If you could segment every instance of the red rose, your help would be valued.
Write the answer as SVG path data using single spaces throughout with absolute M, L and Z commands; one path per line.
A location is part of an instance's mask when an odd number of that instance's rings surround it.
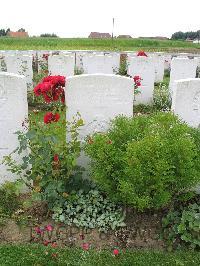
M 140 76 L 135 76 L 133 77 L 134 81 L 136 87 L 140 87 L 141 85 L 141 80 L 142 80 Z
M 42 234 L 42 229 L 39 227 L 35 227 L 35 232 L 38 234 Z
M 49 112 L 45 114 L 44 117 L 44 123 L 47 124 L 52 122 L 53 117 L 53 113 L 51 112 Z
M 52 248 L 56 248 L 58 246 L 56 242 L 53 242 L 51 245 Z
M 49 242 L 49 241 L 46 240 L 43 242 L 44 246 L 48 246 Z
M 59 158 L 58 154 L 55 154 L 53 160 L 55 161 L 53 162 L 58 162 L 59 160 Z
M 50 76 L 43 78 L 42 82 L 51 82 L 53 85 L 60 86 L 64 87 L 65 85 L 65 81 L 66 81 L 64 76 L 59 76 L 59 75 L 57 76 Z
M 133 80 L 134 78 L 134 82 L 137 82 L 139 80 L 140 82 L 141 78 L 140 76 L 134 76 Z
M 42 82 L 44 83 L 40 83 L 42 84 L 40 85 L 42 93 L 44 94 L 51 91 L 51 83 L 49 82 Z
M 42 58 L 46 60 L 48 60 L 49 54 L 43 54 Z
M 46 103 L 50 103 L 51 101 L 51 97 L 46 94 L 43 94 L 44 99 Z
M 83 249 L 87 251 L 88 249 L 89 251 L 90 244 L 88 243 L 83 243 L 82 246 Z
M 119 250 L 118 249 L 114 249 L 113 251 L 113 255 L 118 256 L 119 254 Z
M 59 99 L 59 94 L 57 93 L 58 94 L 53 94 L 53 101 L 58 101 Z
M 57 112 L 54 116 L 53 114 L 53 120 L 54 122 L 58 122 L 60 118 L 60 116 Z
M 53 226 L 50 224 L 48 224 L 45 228 L 46 230 L 50 232 L 53 231 Z M 58 156 L 58 155 L 57 154 L 57 156 Z
M 33 89 L 35 90 L 33 90 L 35 95 L 38 96 L 40 96 L 42 93 L 41 88 L 41 84 L 39 84 Z
M 147 54 L 143 51 L 139 51 L 137 54 L 137 56 L 143 56 L 147 57 Z
M 65 101 L 64 89 L 66 80 L 64 76 L 48 76 L 44 78 L 43 78 L 42 82 L 37 85 L 34 89 L 34 92 L 36 96 L 38 96 L 42 95 L 46 103 L 49 103 L 53 101 L 58 101 L 60 100 L 63 104 Z
M 54 114 L 51 112 L 47 112 L 44 116 L 44 123 L 46 124 L 54 122 L 58 122 L 59 118 L 60 120 L 60 115 L 58 113 Z
M 46 76 L 48 77 L 44 77 L 42 80 L 42 82 L 47 82 L 51 81 L 51 76 Z
M 61 101 L 64 105 L 65 101 L 65 97 L 64 93 L 61 97 Z

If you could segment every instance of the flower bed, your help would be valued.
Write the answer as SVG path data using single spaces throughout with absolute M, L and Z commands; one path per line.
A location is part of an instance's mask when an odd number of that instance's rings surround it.
M 199 207 L 200 203 L 199 198 L 192 190 L 200 181 L 200 131 L 189 127 L 172 114 L 166 111 L 169 102 L 157 103 L 165 112 L 136 116 L 132 118 L 118 117 L 113 120 L 108 131 L 104 133 L 96 133 L 86 138 L 84 147 L 79 140 L 79 130 L 84 123 L 79 113 L 70 124 L 65 118 L 64 94 L 65 78 L 58 76 L 45 78 L 34 89 L 35 97 L 41 97 L 45 103 L 48 111 L 44 113 L 39 110 L 33 110 L 29 117 L 29 129 L 24 121 L 25 132 L 17 132 L 20 145 L 15 152 L 22 154 L 24 150 L 29 149 L 29 154 L 23 157 L 22 164 L 18 165 L 12 158 L 12 154 L 5 157 L 5 163 L 11 171 L 18 174 L 19 178 L 18 182 L 4 184 L 0 189 L 1 196 L 0 211 L 0 243 L 39 243 L 45 246 L 68 246 L 79 247 L 85 250 L 108 247 L 116 250 L 114 255 L 118 255 L 118 249 L 125 248 L 174 249 L 182 247 L 189 247 L 196 250 L 200 248 L 199 235 Z M 91 158 L 90 178 L 86 179 L 82 178 L 83 169 L 76 162 L 83 151 Z M 133 89 L 138 94 L 142 79 L 136 75 L 133 79 Z M 19 193 L 20 187 L 24 183 L 29 187 L 30 193 L 23 195 Z M 70 141 L 66 142 L 66 125 Z
M 55 223 L 55 221 L 49 218 L 43 217 L 31 216 L 23 212 L 14 219 L 7 219 L 5 223 L 0 228 L 0 244 L 10 244 L 37 243 L 45 246 L 54 244 L 63 247 L 79 247 L 85 249 L 87 244 L 89 248 L 101 249 L 104 248 L 134 248 L 141 249 L 139 248 L 152 249 L 165 249 L 165 243 L 159 238 L 161 230 L 161 223 L 162 213 L 156 213 L 152 214 L 148 213 L 134 213 L 133 210 L 129 209 L 127 215 L 126 222 L 126 226 L 120 229 L 112 230 L 105 232 L 101 232 L 97 229 L 89 229 L 72 226 L 67 226 L 63 223 Z

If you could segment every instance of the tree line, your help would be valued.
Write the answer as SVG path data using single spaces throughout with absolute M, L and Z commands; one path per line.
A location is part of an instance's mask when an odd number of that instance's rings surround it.
M 6 29 L 0 29 L 0 37 L 5 36 L 7 36 L 8 32 L 10 32 L 10 28 Z M 40 37 L 58 37 L 56 34 L 52 33 L 53 34 L 49 33 L 43 33 L 45 34 L 41 34 Z M 21 28 L 16 32 L 25 32 L 27 31 L 23 28 Z
M 172 35 L 171 39 L 177 40 L 181 40 L 192 39 L 190 40 L 200 39 L 200 30 L 196 31 L 195 33 L 195 31 L 183 32 L 182 31 L 176 32 L 173 34 Z
M 0 29 L 0 36 L 6 36 L 7 34 L 10 30 L 9 28 L 7 29 Z
M 6 29 L 0 29 L 0 36 L 5 36 L 9 33 L 7 32 L 10 32 L 10 28 Z M 27 31 L 23 28 L 21 28 L 17 31 L 20 32 L 24 32 Z

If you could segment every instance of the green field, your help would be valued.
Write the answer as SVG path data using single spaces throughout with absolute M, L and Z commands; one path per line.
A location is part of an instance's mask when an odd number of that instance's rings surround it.
M 102 50 L 107 51 L 136 51 L 142 49 L 146 51 L 157 51 L 180 52 L 189 52 L 200 53 L 200 44 L 194 44 L 190 42 L 183 41 L 163 40 L 137 39 L 99 39 L 77 38 L 70 39 L 68 38 L 38 38 L 34 37 L 26 38 L 18 38 L 0 37 L 0 50 Z

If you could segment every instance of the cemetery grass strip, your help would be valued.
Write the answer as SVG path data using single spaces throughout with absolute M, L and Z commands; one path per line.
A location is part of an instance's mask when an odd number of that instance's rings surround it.
M 200 44 L 194 44 L 190 42 L 183 41 L 167 40 L 160 40 L 138 39 L 114 39 L 113 41 L 110 39 L 100 39 L 78 38 L 39 38 L 34 37 L 26 38 L 18 38 L 0 37 L 0 50 L 12 50 L 16 49 L 21 50 L 73 50 L 99 50 L 122 51 L 130 51 L 139 50 L 143 49 L 147 51 L 152 51 L 187 52 L 193 52 L 200 53 Z
M 95 266 L 93 265 L 101 266 L 128 265 L 126 266 L 135 265 L 150 266 L 169 265 L 171 266 L 176 265 L 184 266 L 189 265 L 191 266 L 196 265 L 200 265 L 200 252 L 193 252 L 185 251 L 170 253 L 165 252 L 147 251 L 120 251 L 120 255 L 115 257 L 112 254 L 112 250 L 98 251 L 93 250 L 85 251 L 81 249 L 59 248 L 54 249 L 40 245 L 29 244 L 29 245 L 18 246 L 14 245 L 4 245 L 0 246 L 0 265 L 2 266 L 13 265 L 17 266 L 30 265 L 66 265 L 75 266 L 79 265 L 84 266 Z M 52 258 L 52 254 L 56 254 L 57 252 L 58 256 Z

